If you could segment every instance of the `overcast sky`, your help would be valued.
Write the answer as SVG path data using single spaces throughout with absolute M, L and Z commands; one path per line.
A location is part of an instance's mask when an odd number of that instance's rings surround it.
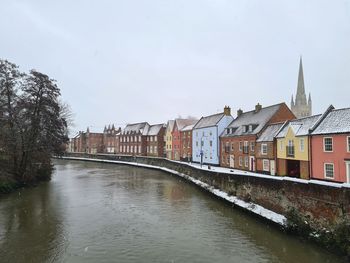
M 62 92 L 63 100 L 70 104 L 75 115 L 75 131 L 91 126 L 95 130 L 102 130 L 104 125 L 110 123 L 122 124 L 143 121 L 147 121 L 151 124 L 165 122 L 180 115 L 184 117 L 190 115 L 198 117 L 216 113 L 223 110 L 224 105 L 230 105 L 235 117 L 237 109 L 251 110 L 258 101 L 265 106 L 285 101 L 289 106 L 291 95 L 296 92 L 299 57 L 303 57 L 306 92 L 311 92 L 314 113 L 320 113 L 331 103 L 337 108 L 350 106 L 350 0 L 273 0 L 126 0 L 122 1 L 112 0 L 56 0 L 0 0 L 0 57 L 15 63 L 24 71 L 34 68 L 56 79 Z

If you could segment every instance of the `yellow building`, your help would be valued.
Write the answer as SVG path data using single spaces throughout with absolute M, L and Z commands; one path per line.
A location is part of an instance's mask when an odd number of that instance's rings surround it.
M 276 136 L 277 142 L 277 174 L 283 176 L 288 176 L 301 178 L 305 179 L 309 179 L 309 130 L 317 121 L 321 115 L 314 115 L 316 116 L 307 117 L 290 121 L 285 124 L 280 131 Z
M 172 146 L 172 133 L 174 124 L 174 120 L 169 120 L 167 123 L 165 135 L 165 139 L 166 145 L 165 147 L 166 151 L 166 158 L 171 159 L 173 159 L 172 152 L 173 151 Z

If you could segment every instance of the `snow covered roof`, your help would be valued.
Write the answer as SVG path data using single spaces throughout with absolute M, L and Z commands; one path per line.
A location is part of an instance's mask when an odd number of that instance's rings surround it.
M 122 133 L 124 134 L 139 133 L 139 132 L 143 135 L 147 135 L 148 131 L 150 125 L 146 122 L 142 122 L 142 123 L 129 124 L 124 128 Z
M 350 131 L 350 108 L 345 108 L 343 109 L 337 109 L 331 110 L 319 124 L 312 133 L 312 135 L 322 134 L 343 133 L 349 133 Z
M 164 126 L 165 128 L 165 125 L 163 124 L 155 124 L 157 125 L 152 125 L 149 127 L 147 135 L 150 136 L 158 135 L 160 131 Z
M 166 127 L 167 132 L 171 131 L 170 132 L 174 129 L 173 128 L 175 121 L 173 120 L 169 120 L 167 123 L 167 129 Z
M 197 129 L 202 128 L 216 126 L 221 119 L 224 115 L 224 113 L 217 113 L 219 114 L 209 115 L 211 116 L 202 117 L 196 124 L 193 129 Z
M 280 109 L 282 105 L 285 105 L 285 103 L 278 104 L 262 108 L 258 111 L 254 110 L 243 113 L 230 123 L 227 128 L 231 128 L 230 133 L 223 132 L 222 137 L 229 137 L 234 136 L 249 135 L 258 134 L 265 126 L 268 122 L 273 116 Z
M 276 135 L 276 138 L 284 138 L 287 134 L 289 128 L 290 126 L 293 130 L 295 136 L 305 136 L 309 134 L 309 130 L 318 120 L 321 116 L 321 113 L 317 115 L 311 116 L 289 121 L 289 123 L 282 128 L 280 132 Z
M 174 128 L 176 124 L 176 127 L 177 125 L 178 130 L 182 130 L 184 127 L 189 125 L 196 124 L 198 120 L 194 119 L 175 119 L 175 123 Z
M 257 140 L 257 142 L 273 142 L 275 136 L 279 131 L 284 124 L 285 123 L 277 123 L 269 125 L 264 129 L 264 130 Z
M 195 125 L 196 124 L 190 124 L 192 125 L 188 125 L 181 129 L 181 131 L 185 132 L 183 131 L 189 131 L 193 130 L 193 129 Z

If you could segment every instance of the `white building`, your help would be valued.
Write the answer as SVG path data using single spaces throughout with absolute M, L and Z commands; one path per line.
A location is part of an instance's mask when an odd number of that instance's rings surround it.
M 193 128 L 192 137 L 192 156 L 193 162 L 215 165 L 219 165 L 219 137 L 224 130 L 233 120 L 230 107 L 226 106 L 225 105 L 224 112 L 204 117 L 201 118 Z

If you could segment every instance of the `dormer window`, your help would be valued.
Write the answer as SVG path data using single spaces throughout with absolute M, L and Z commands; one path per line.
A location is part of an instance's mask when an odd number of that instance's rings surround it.
M 253 125 L 249 125 L 249 132 L 252 132 L 253 130 Z
M 227 128 L 226 130 L 226 134 L 229 134 L 230 132 L 230 128 Z
M 247 131 L 247 126 L 244 125 L 243 128 L 243 132 L 246 133 Z

